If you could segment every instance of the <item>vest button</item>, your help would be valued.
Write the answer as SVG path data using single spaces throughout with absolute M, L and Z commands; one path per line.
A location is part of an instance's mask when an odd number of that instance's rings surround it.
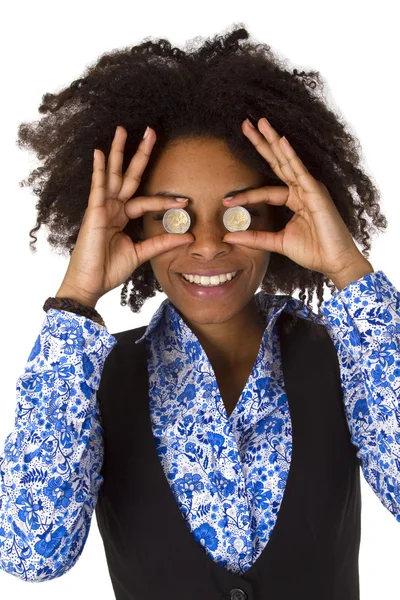
M 237 588 L 230 590 L 230 600 L 246 600 L 247 598 L 247 594 L 242 590 L 238 588 Z

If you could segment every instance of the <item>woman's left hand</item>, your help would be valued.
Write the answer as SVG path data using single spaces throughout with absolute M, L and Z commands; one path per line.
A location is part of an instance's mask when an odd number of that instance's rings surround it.
M 279 135 L 265 119 L 258 120 L 258 129 L 252 128 L 246 118 L 242 126 L 244 133 L 262 156 L 266 159 L 274 172 L 289 187 L 277 186 L 262 187 L 235 195 L 232 200 L 222 200 L 227 207 L 252 205 L 263 202 L 274 205 L 285 205 L 295 213 L 284 229 L 278 232 L 250 230 L 239 232 L 230 232 L 224 236 L 223 241 L 245 245 L 252 248 L 275 252 L 284 255 L 305 268 L 320 272 L 339 282 L 353 275 L 357 279 L 362 271 L 373 272 L 373 268 L 357 247 L 348 229 L 336 207 L 326 186 L 311 175 L 294 150 L 285 139 Z

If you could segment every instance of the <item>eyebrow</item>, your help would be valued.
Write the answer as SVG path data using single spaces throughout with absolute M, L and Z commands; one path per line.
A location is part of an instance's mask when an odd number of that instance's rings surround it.
M 183 194 L 175 193 L 174 193 L 169 190 L 162 190 L 151 195 L 155 196 L 176 197 L 183 197 L 188 199 L 188 204 L 193 203 L 193 199 L 190 197 Z M 224 196 L 224 198 L 243 192 L 254 189 L 256 189 L 255 185 L 242 188 L 238 189 L 227 192 Z

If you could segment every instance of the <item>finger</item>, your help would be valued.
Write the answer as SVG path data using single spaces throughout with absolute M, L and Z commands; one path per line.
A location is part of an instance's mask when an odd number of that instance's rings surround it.
M 314 192 L 318 191 L 318 183 L 308 170 L 286 138 L 280 138 L 280 144 L 282 149 L 285 154 L 292 171 L 293 172 L 298 184 L 307 192 Z
M 258 122 L 259 131 L 266 140 L 279 163 L 280 168 L 287 181 L 294 185 L 295 182 L 295 176 L 285 154 L 282 149 L 280 142 L 282 138 L 265 118 L 261 118 Z
M 142 139 L 138 147 L 138 149 L 132 158 L 123 179 L 122 185 L 118 195 L 118 200 L 125 201 L 132 197 L 132 196 L 139 187 L 143 173 L 149 161 L 152 149 L 156 140 L 155 132 L 149 127 L 148 133 L 147 137 Z
M 249 126 L 247 119 L 243 123 L 243 132 L 255 147 L 258 153 L 267 161 L 271 168 L 278 177 L 288 185 L 295 181 L 295 176 L 286 158 L 279 145 L 280 137 L 273 128 L 268 127 L 267 132 L 264 123 L 264 119 L 259 119 L 258 124 L 259 130 Z
M 273 205 L 284 205 L 288 197 L 289 189 L 287 186 L 264 186 L 256 189 L 238 193 L 231 199 L 223 199 L 224 204 L 230 207 L 240 205 L 242 206 L 256 204 L 263 202 Z
M 126 216 L 131 219 L 135 219 L 140 217 L 146 213 L 155 211 L 166 210 L 172 208 L 181 208 L 186 206 L 187 199 L 183 202 L 178 202 L 172 198 L 169 198 L 158 196 L 153 197 L 149 196 L 137 196 L 126 202 L 124 207 Z
M 267 140 L 264 134 L 265 128 L 263 128 L 263 132 L 251 127 L 245 119 L 242 125 L 243 132 L 253 144 L 259 153 L 269 164 L 276 175 L 289 186 L 289 182 L 294 179 L 294 173 L 287 173 L 282 170 L 281 165 L 286 162 L 285 157 L 279 147 L 279 137 L 276 133 L 274 138 L 271 137 L 271 133 L 269 132 L 270 141 Z M 258 125 L 260 128 L 261 119 L 259 119 Z
M 264 117 L 258 121 L 258 126 L 262 134 L 267 141 L 279 164 L 279 167 L 284 177 L 284 181 L 289 185 L 296 185 L 296 177 L 288 160 L 284 153 L 280 144 L 281 137 Z
M 318 183 L 310 173 L 287 140 L 279 136 L 265 118 L 261 118 L 258 123 L 261 133 L 250 127 L 247 121 L 243 131 L 256 147 L 259 153 L 267 160 L 274 171 L 287 185 L 296 186 L 301 186 L 305 192 L 318 192 L 319 188 Z M 262 143 L 259 138 L 262 133 L 267 142 Z
M 279 135 L 269 122 L 265 118 L 261 118 L 258 123 L 259 128 L 262 134 L 266 139 L 279 162 L 280 169 L 285 177 L 288 184 L 293 185 L 300 185 L 305 191 L 316 192 L 318 184 L 315 179 L 309 172 L 288 141 Z
M 105 157 L 101 150 L 96 149 L 94 153 L 92 179 L 88 202 L 88 207 L 93 208 L 105 206 Z
M 254 230 L 245 230 L 247 231 L 229 233 L 224 236 L 223 241 L 228 243 L 242 245 L 250 248 L 268 251 L 283 254 L 283 230 L 279 232 L 273 232 Z
M 174 234 L 167 233 L 154 236 L 134 245 L 134 248 L 139 262 L 138 266 L 158 255 L 176 248 L 183 245 L 193 242 L 194 239 L 192 234 L 187 233 L 183 234 Z
M 107 196 L 113 198 L 117 198 L 123 181 L 122 170 L 125 143 L 127 138 L 127 132 L 122 126 L 118 126 L 115 133 L 108 160 L 106 172 L 106 184 Z

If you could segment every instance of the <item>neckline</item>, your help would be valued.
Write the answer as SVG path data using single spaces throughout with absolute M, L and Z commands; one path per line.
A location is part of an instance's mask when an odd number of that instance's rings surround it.
M 166 493 L 161 492 L 159 496 L 169 498 L 168 502 L 175 517 L 174 518 L 179 527 L 183 530 L 182 537 L 187 539 L 187 543 L 183 542 L 184 545 L 193 547 L 195 552 L 201 560 L 213 567 L 224 576 L 233 579 L 237 578 L 237 583 L 243 585 L 247 583 L 246 578 L 258 569 L 270 551 L 271 542 L 274 537 L 276 530 L 277 520 L 269 539 L 259 556 L 247 570 L 242 573 L 235 573 L 214 560 L 194 537 L 192 532 L 182 514 L 176 500 L 170 485 L 167 480 L 158 455 L 152 430 L 150 411 L 150 407 L 148 386 L 144 384 L 145 394 L 145 418 L 147 431 L 151 438 L 151 459 L 155 465 L 156 470 L 160 473 L 160 480 Z M 281 502 L 281 509 L 287 495 L 288 484 L 290 480 L 292 471 L 292 463 L 289 469 L 289 473 L 285 488 Z M 143 353 L 145 373 L 148 377 L 147 366 L 146 351 Z M 165 510 L 169 511 L 168 506 Z

